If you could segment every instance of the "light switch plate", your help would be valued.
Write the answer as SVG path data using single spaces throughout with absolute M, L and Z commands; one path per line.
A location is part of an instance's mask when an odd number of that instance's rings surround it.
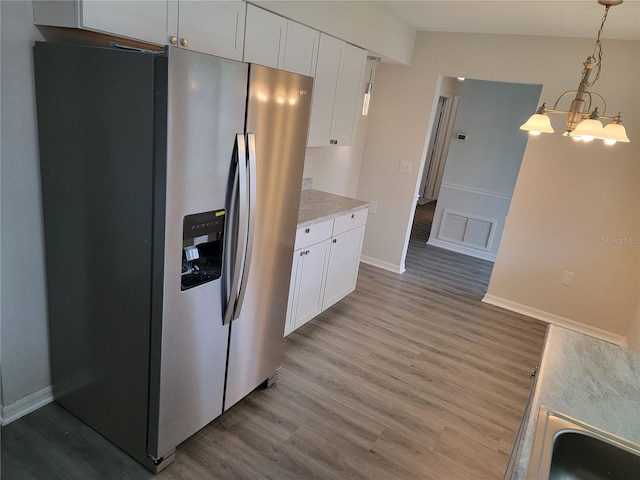
M 402 173 L 406 174 L 410 174 L 412 169 L 412 162 L 407 160 L 402 160 L 400 163 L 399 172 Z

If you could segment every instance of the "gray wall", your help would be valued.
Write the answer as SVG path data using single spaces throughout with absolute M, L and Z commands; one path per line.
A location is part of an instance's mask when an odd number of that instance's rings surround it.
M 33 41 L 43 39 L 32 23 L 32 3 L 24 1 L 2 1 L 0 6 L 1 22 L 1 141 L 0 158 L 1 178 L 0 193 L 1 197 L 0 258 L 1 271 L 0 296 L 1 352 L 3 405 L 7 405 L 50 386 L 47 330 L 42 229 L 32 53 Z
M 454 127 L 429 242 L 439 246 L 460 251 L 482 258 L 495 259 L 504 224 L 527 142 L 527 133 L 518 129 L 535 110 L 542 86 L 466 79 L 464 83 Z M 487 250 L 468 249 L 439 237 L 439 231 L 444 209 L 496 222 L 493 235 Z M 459 131 L 467 134 L 467 140 L 457 140 L 456 135 Z

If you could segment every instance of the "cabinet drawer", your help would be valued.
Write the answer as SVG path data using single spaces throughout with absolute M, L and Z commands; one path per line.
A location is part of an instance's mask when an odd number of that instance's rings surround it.
M 333 235 L 337 235 L 352 229 L 366 224 L 368 212 L 366 208 L 362 210 L 336 217 L 333 230 Z
M 334 220 L 330 219 L 325 221 L 310 225 L 306 227 L 300 228 L 297 230 L 294 250 L 295 250 L 309 246 L 331 237 Z

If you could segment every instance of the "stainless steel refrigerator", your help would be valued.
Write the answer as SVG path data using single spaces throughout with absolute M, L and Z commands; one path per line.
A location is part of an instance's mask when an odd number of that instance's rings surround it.
M 49 323 L 54 400 L 153 471 L 158 471 L 173 461 L 175 447 L 274 375 L 281 362 L 286 308 L 312 92 L 312 78 L 170 47 L 164 53 L 36 42 L 34 54 L 46 256 Z

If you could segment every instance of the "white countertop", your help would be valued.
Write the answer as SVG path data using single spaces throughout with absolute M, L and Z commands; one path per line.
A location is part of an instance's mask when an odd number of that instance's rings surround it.
M 530 409 L 523 418 L 523 433 L 516 457 L 512 479 L 525 479 L 539 408 L 543 405 L 636 443 L 640 443 L 640 353 L 622 348 L 616 345 L 556 326 L 549 325 L 539 367 Z
M 358 200 L 317 190 L 310 189 L 302 190 L 300 204 L 298 219 L 298 229 L 306 226 L 341 215 L 355 212 L 368 207 L 370 202 Z

